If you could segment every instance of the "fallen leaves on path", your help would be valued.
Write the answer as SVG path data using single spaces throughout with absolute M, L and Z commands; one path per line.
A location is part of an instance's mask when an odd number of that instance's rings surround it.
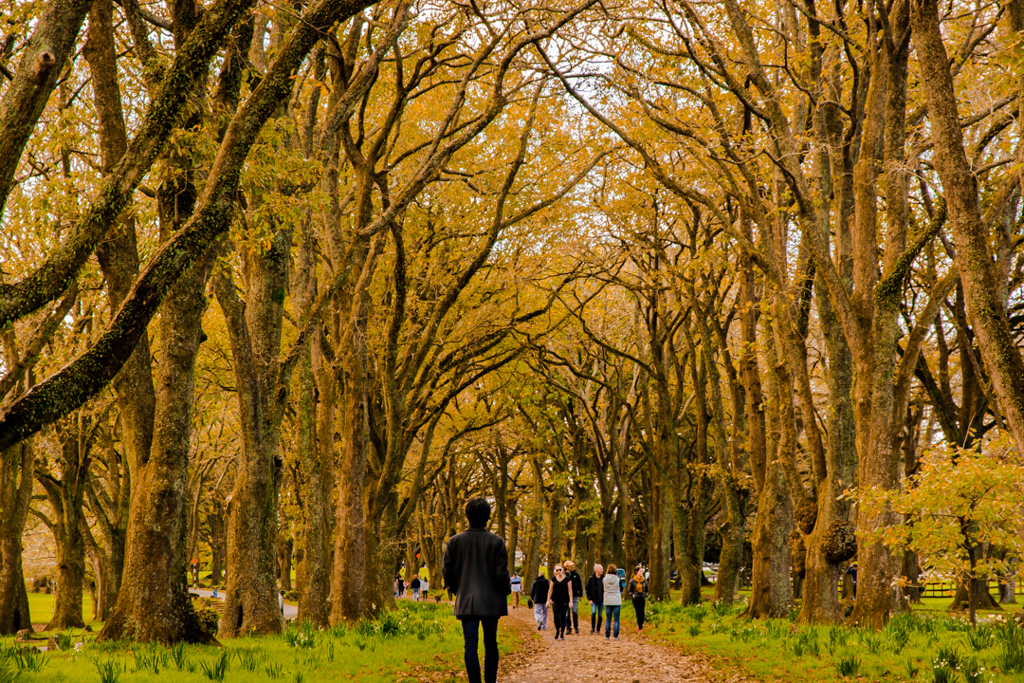
M 670 647 L 651 642 L 643 636 L 622 631 L 618 640 L 589 633 L 589 623 L 581 633 L 568 636 L 563 640 L 554 641 L 553 630 L 538 632 L 530 610 L 511 610 L 509 618 L 502 620 L 502 627 L 531 632 L 532 637 L 524 637 L 529 646 L 507 660 L 519 655 L 519 661 L 503 667 L 499 681 L 513 683 L 563 683 L 569 680 L 582 683 L 744 683 L 749 680 L 738 674 L 715 670 L 703 658 L 684 654 Z

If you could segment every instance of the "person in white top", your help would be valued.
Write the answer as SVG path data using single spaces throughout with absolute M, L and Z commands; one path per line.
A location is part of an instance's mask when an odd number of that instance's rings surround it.
M 522 579 L 517 572 L 513 572 L 510 580 L 513 599 L 513 609 L 518 609 L 519 601 L 519 597 L 522 591 Z
M 606 612 L 605 637 L 610 639 L 612 631 L 612 621 L 614 616 L 614 638 L 618 639 L 620 626 L 621 594 L 620 582 L 615 565 L 610 564 L 602 581 L 604 592 L 604 598 L 603 602 Z

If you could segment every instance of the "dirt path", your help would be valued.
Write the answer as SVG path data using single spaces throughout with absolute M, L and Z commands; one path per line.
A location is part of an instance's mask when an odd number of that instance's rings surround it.
M 531 640 L 524 653 L 499 680 L 510 683 L 549 683 L 569 681 L 604 683 L 701 683 L 709 682 L 740 683 L 748 680 L 737 674 L 715 670 L 699 657 L 685 655 L 669 647 L 650 642 L 646 636 L 639 636 L 623 625 L 618 640 L 607 640 L 603 635 L 591 635 L 588 617 L 586 624 L 581 623 L 581 634 L 568 636 L 563 640 L 554 641 L 553 625 L 549 623 L 547 631 L 537 632 L 532 610 L 521 608 L 517 610 L 510 609 L 506 627 L 519 630 Z

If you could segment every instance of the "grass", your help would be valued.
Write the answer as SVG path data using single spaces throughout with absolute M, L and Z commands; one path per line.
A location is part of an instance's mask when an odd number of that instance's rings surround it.
M 20 671 L 17 683 L 206 683 L 213 681 L 256 683 L 286 683 L 332 681 L 356 681 L 360 683 L 414 683 L 421 680 L 455 681 L 463 669 L 461 628 L 447 606 L 402 601 L 395 611 L 385 613 L 380 619 L 362 621 L 353 626 L 321 630 L 302 624 L 279 636 L 250 637 L 225 641 L 221 647 L 182 645 L 170 648 L 152 644 L 99 643 L 89 640 L 79 649 L 38 655 L 33 664 L 38 670 L 21 667 L 13 660 L 11 639 L 0 640 L 0 682 L 4 682 L 4 671 Z M 504 655 L 520 645 L 517 636 L 503 629 L 499 631 L 499 647 Z
M 53 614 L 55 594 L 33 593 L 29 592 L 28 595 L 29 609 L 32 623 L 37 624 L 49 622 Z M 103 623 L 93 620 L 92 603 L 90 596 L 84 592 L 83 597 L 83 617 L 86 623 L 91 625 L 94 630 L 98 630 Z
M 652 628 L 645 630 L 649 637 L 695 654 L 710 655 L 719 669 L 737 670 L 758 681 L 796 683 L 847 681 L 948 681 L 975 683 L 1024 683 L 1024 627 L 1010 628 L 996 624 L 971 628 L 963 617 L 947 613 L 949 598 L 933 598 L 913 614 L 896 616 L 885 629 L 878 632 L 842 626 L 811 626 L 795 624 L 788 619 L 752 621 L 738 617 L 746 603 L 727 609 L 714 606 L 710 601 L 699 606 L 684 607 L 675 602 L 648 603 L 647 615 Z

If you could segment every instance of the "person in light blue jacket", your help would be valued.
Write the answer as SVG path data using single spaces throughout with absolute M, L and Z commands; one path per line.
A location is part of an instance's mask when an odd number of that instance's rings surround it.
M 605 636 L 610 639 L 612 633 L 612 622 L 614 617 L 614 638 L 618 640 L 620 625 L 620 616 L 622 600 L 619 579 L 616 566 L 612 564 L 608 566 L 607 572 L 602 580 L 604 592 L 604 598 L 603 602 L 606 613 Z

